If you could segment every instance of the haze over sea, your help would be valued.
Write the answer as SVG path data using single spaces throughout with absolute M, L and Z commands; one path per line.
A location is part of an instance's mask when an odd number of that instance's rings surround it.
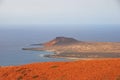
M 46 58 L 41 55 L 45 54 L 49 54 L 49 52 L 33 51 L 23 51 L 22 48 L 25 47 L 40 47 L 38 46 L 30 46 L 30 44 L 35 44 L 45 42 L 50 40 L 58 36 L 63 36 L 76 38 L 76 39 L 84 41 L 103 41 L 103 42 L 107 41 L 116 42 L 120 42 L 120 36 L 119 38 L 120 30 L 120 26 L 115 25 L 111 26 L 107 25 L 103 25 L 85 26 L 63 26 L 57 25 L 59 26 L 36 26 L 22 27 L 24 26 L 17 28 L 7 28 L 2 26 L 0 29 L 0 61 L 0 65 L 14 65 L 30 63 L 34 62 L 38 62 L 55 61 L 65 61 L 65 59 L 60 59 Z M 8 27 L 10 27 L 9 25 Z
M 25 51 L 21 50 L 21 48 L 26 47 L 34 47 L 29 45 L 31 44 L 35 44 L 48 41 L 58 36 L 63 36 L 76 38 L 76 39 L 84 41 L 105 41 L 116 42 L 120 42 L 120 35 L 119 37 L 120 31 L 120 0 L 0 0 L 0 65 L 11 65 L 24 64 L 34 62 L 50 61 L 65 60 L 63 59 L 51 59 L 38 56 L 41 54 L 49 54 L 45 52 L 35 51 Z M 38 46 L 33 46 L 36 47 Z

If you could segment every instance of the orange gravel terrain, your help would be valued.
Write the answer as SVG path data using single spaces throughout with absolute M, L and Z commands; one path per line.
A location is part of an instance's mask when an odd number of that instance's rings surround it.
M 36 63 L 24 65 L 18 66 L 12 66 L 4 67 L 0 67 L 0 80 L 120 80 L 120 59 L 103 59 L 101 60 L 84 60 L 68 62 L 50 62 Z

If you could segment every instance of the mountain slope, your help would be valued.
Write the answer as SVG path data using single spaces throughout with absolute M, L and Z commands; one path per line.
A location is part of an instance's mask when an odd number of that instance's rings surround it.
M 44 43 L 44 46 L 48 46 L 61 45 L 67 45 L 74 44 L 79 42 L 81 42 L 73 38 L 63 37 L 56 37 L 56 38 L 48 42 Z
M 120 59 L 104 59 L 100 60 L 85 60 L 70 62 L 53 62 L 39 63 L 27 64 L 27 65 L 4 67 L 0 67 L 0 80 L 120 80 Z

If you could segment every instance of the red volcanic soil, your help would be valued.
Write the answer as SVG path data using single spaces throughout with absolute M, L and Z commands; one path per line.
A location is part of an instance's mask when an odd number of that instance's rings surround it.
M 0 80 L 120 80 L 120 59 L 105 59 L 103 60 L 85 60 L 69 62 L 53 62 L 37 63 L 30 64 L 18 66 L 0 67 Z

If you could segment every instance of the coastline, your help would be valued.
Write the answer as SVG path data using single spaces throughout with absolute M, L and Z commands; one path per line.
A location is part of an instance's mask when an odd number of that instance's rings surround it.
M 50 52 L 52 52 L 52 54 L 44 55 L 44 57 L 53 58 L 63 58 L 67 59 L 65 58 L 70 59 L 71 59 L 75 60 L 73 59 L 77 60 L 81 59 L 79 60 L 84 59 L 96 59 L 109 58 L 120 58 L 120 53 L 102 53 L 98 52 L 100 53 L 96 53 L 92 52 L 94 53 L 90 52 L 86 52 L 88 53 L 83 52 L 79 53 L 70 53 L 66 52 L 57 54 L 57 51 L 56 53 L 51 51 L 47 51 Z
M 43 57 L 54 58 L 64 58 L 76 60 L 83 59 L 92 59 L 96 58 L 94 59 L 105 58 L 120 58 L 120 42 L 90 42 L 80 41 L 73 38 L 63 37 L 56 37 L 56 38 L 43 44 L 42 48 L 38 47 L 39 48 L 23 48 L 23 50 L 28 50 L 43 51 L 49 52 L 51 53 L 52 51 L 52 54 L 43 55 L 45 56 Z
M 108 58 L 106 59 L 113 58 L 120 58 L 120 53 L 112 52 L 103 52 L 105 53 L 101 52 L 71 52 L 65 51 L 63 52 L 51 50 L 48 50 L 44 48 L 27 48 L 22 50 L 28 50 L 39 51 L 43 51 L 48 52 L 51 54 L 47 54 L 43 55 L 43 57 L 54 58 L 61 58 L 73 60 L 93 60 L 96 59 L 94 60 L 99 59 L 103 59 Z

